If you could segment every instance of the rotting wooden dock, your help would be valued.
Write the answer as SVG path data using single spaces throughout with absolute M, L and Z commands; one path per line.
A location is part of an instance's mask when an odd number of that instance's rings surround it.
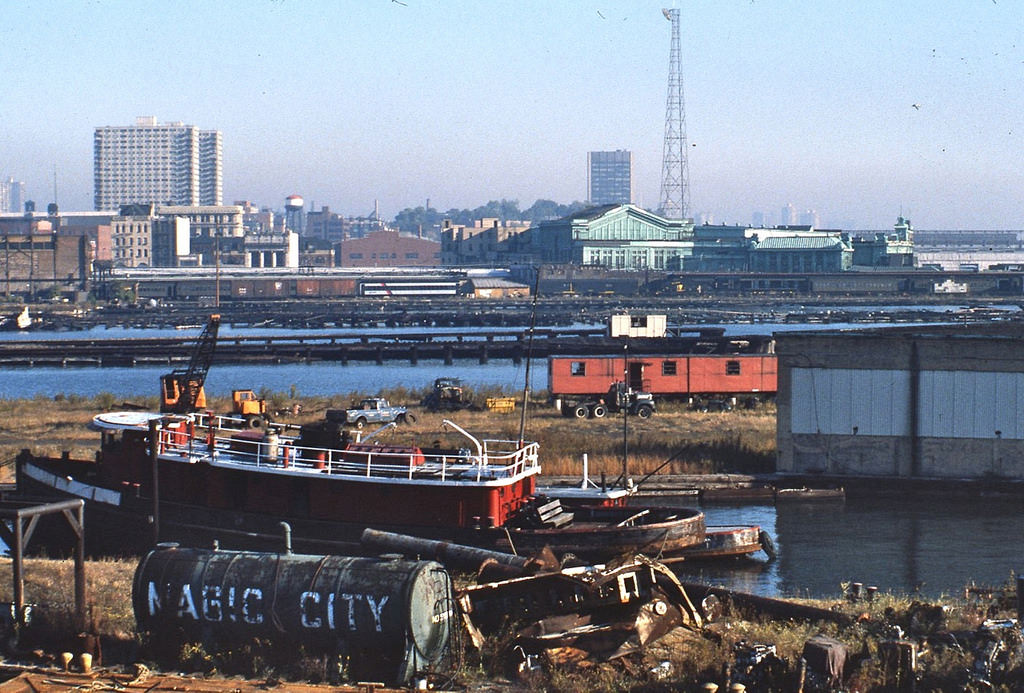
M 489 329 L 457 334 L 427 330 L 390 333 L 370 332 L 305 333 L 259 336 L 219 335 L 214 359 L 214 363 L 255 363 L 272 364 L 328 361 L 345 364 L 350 361 L 382 364 L 401 360 L 415 365 L 422 360 L 439 360 L 448 365 L 459 359 L 486 363 L 492 359 L 507 359 L 517 364 L 531 355 L 533 359 L 562 354 L 583 355 L 621 354 L 624 341 L 608 338 L 603 328 L 587 327 L 535 328 L 532 338 L 528 329 Z M 184 335 L 180 337 L 119 338 L 111 339 L 83 338 L 0 341 L 0 366 L 29 367 L 70 367 L 74 366 L 123 367 L 154 365 L 172 365 L 187 362 L 194 350 L 195 336 Z M 630 354 L 691 353 L 700 340 L 699 335 L 674 338 L 630 339 Z

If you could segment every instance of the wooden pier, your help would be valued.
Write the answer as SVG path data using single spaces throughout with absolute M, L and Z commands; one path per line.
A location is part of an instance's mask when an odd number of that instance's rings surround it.
M 337 333 L 327 333 L 263 336 L 219 336 L 214 361 L 218 363 L 287 363 L 323 361 L 384 363 L 399 360 L 415 364 L 422 360 L 440 360 L 449 365 L 458 359 L 486 363 L 492 359 L 509 359 L 516 363 L 525 359 L 530 351 L 537 359 L 560 353 L 598 354 L 621 351 L 621 343 L 605 338 L 602 328 L 557 328 L 535 330 L 531 341 L 528 330 L 512 329 L 475 331 L 467 334 L 441 334 L 436 331 L 406 332 L 394 335 Z M 161 338 L 26 340 L 0 342 L 0 366 L 31 367 L 126 367 L 152 365 L 170 365 L 187 362 L 194 348 L 195 336 Z

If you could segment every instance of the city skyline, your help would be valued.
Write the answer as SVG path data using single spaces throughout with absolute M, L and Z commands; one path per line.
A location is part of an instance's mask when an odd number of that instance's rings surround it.
M 474 207 L 505 196 L 528 208 L 539 197 L 566 203 L 579 199 L 586 184 L 579 162 L 586 152 L 622 148 L 633 151 L 637 204 L 657 208 L 671 27 L 656 1 L 619 7 L 599 2 L 391 2 L 292 3 L 271 1 L 168 4 L 27 2 L 9 6 L 2 33 L 10 79 L 0 106 L 0 173 L 25 182 L 25 195 L 43 210 L 54 196 L 62 209 L 92 209 L 92 134 L 96 127 L 129 123 L 142 114 L 191 123 L 223 132 L 224 200 L 246 199 L 278 209 L 290 193 L 353 215 L 368 214 L 378 199 L 384 218 L 429 200 L 435 209 Z M 792 203 L 797 210 L 815 209 L 827 227 L 884 229 L 903 213 L 919 228 L 1024 228 L 1023 172 L 1017 158 L 1024 130 L 1020 77 L 1024 75 L 1024 8 L 1008 3 L 975 3 L 958 8 L 955 18 L 928 1 L 804 4 L 702 0 L 680 4 L 692 212 L 725 223 L 749 223 L 754 213 Z

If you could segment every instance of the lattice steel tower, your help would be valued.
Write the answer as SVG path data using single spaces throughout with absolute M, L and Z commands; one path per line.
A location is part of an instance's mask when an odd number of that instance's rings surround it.
M 676 219 L 687 218 L 689 211 L 689 190 L 687 149 L 681 65 L 680 32 L 680 9 L 662 9 L 665 18 L 672 22 L 672 30 L 665 126 L 660 213 L 667 218 Z

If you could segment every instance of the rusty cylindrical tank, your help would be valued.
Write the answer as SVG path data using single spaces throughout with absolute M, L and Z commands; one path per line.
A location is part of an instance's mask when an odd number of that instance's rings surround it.
M 437 562 L 351 557 L 241 552 L 185 548 L 163 544 L 143 558 L 136 571 L 133 586 L 133 607 L 139 630 L 161 638 L 175 632 L 197 640 L 242 641 L 256 637 L 305 645 L 309 650 L 347 655 L 358 675 L 398 685 L 406 684 L 415 674 L 435 670 L 447 652 L 454 615 L 451 579 Z

